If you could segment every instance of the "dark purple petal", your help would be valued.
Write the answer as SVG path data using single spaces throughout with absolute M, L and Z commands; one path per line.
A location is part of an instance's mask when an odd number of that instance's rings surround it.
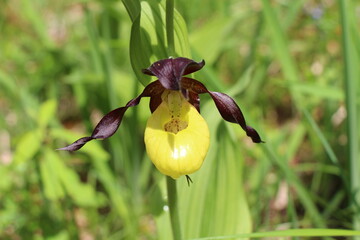
M 205 63 L 205 61 L 203 60 L 199 62 L 198 62 L 191 60 L 186 66 L 184 69 L 182 74 L 180 75 L 183 76 L 184 76 L 200 70 L 204 67 Z M 176 58 L 179 59 L 183 59 L 188 60 L 190 59 L 182 58 Z
M 224 120 L 234 123 L 239 124 L 250 138 L 251 138 L 253 142 L 258 143 L 263 142 L 260 137 L 256 130 L 251 127 L 246 125 L 245 119 L 240 109 L 233 99 L 227 95 L 223 93 L 208 91 L 206 87 L 200 82 L 194 79 L 187 78 L 183 78 L 182 83 L 182 87 L 193 91 L 198 94 L 207 93 L 211 96 L 214 101 L 217 108 Z
M 187 99 L 189 103 L 193 105 L 197 110 L 200 114 L 200 99 L 198 94 L 194 92 L 182 87 L 181 90 L 181 92 L 185 99 Z
M 190 59 L 185 58 L 181 58 L 177 58 L 173 59 L 174 58 L 164 59 L 160 60 L 154 63 L 147 69 L 143 69 L 142 72 L 145 74 L 155 76 L 157 77 L 164 88 L 171 90 L 180 90 L 180 84 L 182 76 L 192 73 L 201 69 L 205 64 L 204 60 L 200 62 L 196 62 Z
M 150 99 L 149 105 L 151 113 L 153 113 L 161 103 L 162 101 L 161 94 L 157 94 L 159 95 L 152 96 Z
M 102 118 L 93 131 L 91 137 L 85 137 L 81 138 L 73 143 L 63 148 L 57 149 L 60 150 L 75 151 L 79 149 L 83 146 L 88 142 L 94 139 L 103 139 L 111 137 L 117 130 L 121 123 L 124 114 L 127 109 L 134 106 L 138 105 L 142 97 L 149 97 L 157 95 L 164 90 L 159 81 L 155 81 L 146 86 L 144 90 L 138 97 L 131 100 L 124 106 L 111 111 Z
M 224 120 L 235 123 L 237 123 L 243 128 L 247 135 L 247 136 L 251 137 L 252 141 L 256 143 L 258 143 L 262 142 L 262 141 L 259 135 L 256 130 L 251 127 L 246 125 L 246 122 L 244 117 L 240 109 L 233 99 L 224 93 L 214 92 L 208 91 L 210 92 L 208 92 L 213 99 L 220 113 Z
M 79 149 L 83 146 L 88 142 L 94 139 L 91 137 L 84 137 L 82 138 L 81 138 L 76 141 L 70 145 L 67 146 L 62 148 L 57 149 L 57 150 L 74 151 L 78 150 Z
M 110 137 L 116 132 L 122 120 L 124 113 L 128 108 L 127 106 L 125 107 L 118 108 L 114 110 L 113 110 L 104 116 L 97 125 L 93 131 L 91 137 L 94 139 L 102 139 Z M 138 103 L 131 105 L 134 106 L 138 104 Z
M 207 93 L 209 92 L 205 86 L 205 85 L 198 81 L 197 80 L 185 77 L 182 80 L 181 84 L 181 88 L 187 89 L 198 94 Z
M 188 100 L 190 103 L 191 104 L 196 108 L 199 113 L 200 113 L 200 99 L 198 94 L 194 92 L 190 91 L 189 90 L 188 96 L 189 94 L 189 100 Z

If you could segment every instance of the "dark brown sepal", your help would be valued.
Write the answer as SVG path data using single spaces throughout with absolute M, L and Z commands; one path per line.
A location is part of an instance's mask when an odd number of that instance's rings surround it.
M 246 122 L 244 117 L 240 109 L 233 99 L 224 93 L 214 92 L 209 91 L 210 96 L 212 97 L 214 101 L 216 106 L 224 120 L 235 123 L 239 124 L 250 138 L 251 138 L 253 142 L 257 143 L 261 143 L 262 141 L 259 135 L 256 130 L 251 127 L 246 125 Z
M 232 98 L 227 95 L 223 93 L 209 91 L 202 83 L 194 79 L 188 78 L 183 78 L 182 83 L 182 87 L 187 88 L 192 91 L 198 94 L 207 93 L 211 96 L 214 101 L 217 108 L 224 120 L 234 123 L 239 124 L 246 133 L 255 143 L 259 143 L 263 142 L 260 137 L 256 130 L 251 127 L 246 125 L 245 119 L 239 107 Z
M 78 150 L 82 147 L 88 142 L 94 139 L 103 139 L 111 137 L 117 130 L 120 125 L 125 112 L 129 108 L 138 105 L 142 97 L 149 97 L 154 96 L 160 94 L 163 90 L 163 88 L 159 82 L 155 81 L 146 86 L 142 93 L 137 97 L 131 100 L 123 107 L 118 108 L 108 113 L 102 118 L 93 131 L 91 137 L 84 137 L 65 147 L 58 149 L 59 150 L 74 151 Z
M 189 96 L 189 100 L 188 100 L 190 104 L 191 104 L 196 108 L 199 113 L 200 113 L 200 99 L 198 94 L 191 91 L 189 91 L 188 96 Z
M 171 90 L 180 90 L 181 80 L 182 76 L 195 72 L 201 69 L 205 64 L 204 59 L 200 62 L 196 62 L 190 59 L 181 57 L 176 59 L 171 58 L 165 59 L 160 60 L 154 63 L 147 69 L 143 69 L 142 72 L 147 75 L 156 76 L 164 88 Z
M 78 150 L 79 149 L 83 146 L 88 142 L 94 139 L 91 137 L 84 137 L 82 138 L 81 138 L 76 141 L 70 145 L 67 146 L 62 148 L 57 149 L 57 150 L 74 151 Z

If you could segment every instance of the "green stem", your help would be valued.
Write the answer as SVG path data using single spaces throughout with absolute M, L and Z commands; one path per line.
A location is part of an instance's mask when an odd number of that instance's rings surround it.
M 181 235 L 181 231 L 179 218 L 179 214 L 177 200 L 177 194 L 176 181 L 170 177 L 166 176 L 167 182 L 168 203 L 170 215 L 170 220 L 172 228 L 173 236 L 173 240 L 180 240 L 182 239 Z M 174 28 L 174 0 L 166 0 L 166 32 L 168 48 L 168 53 L 171 57 L 175 55 Z
M 173 235 L 173 240 L 181 240 L 181 233 L 179 217 L 179 212 L 177 204 L 177 197 L 176 184 L 175 180 L 170 177 L 166 177 L 166 183 L 168 195 L 168 202 L 170 214 L 170 221 L 172 229 Z M 168 54 L 172 57 L 175 53 L 174 29 L 174 0 L 166 0 L 166 33 L 168 48 Z
M 360 196 L 359 192 L 360 186 L 360 178 L 359 173 L 360 165 L 358 161 L 360 156 L 359 152 L 358 117 L 357 95 L 359 74 L 358 68 L 359 64 L 359 60 L 356 54 L 356 46 L 352 38 L 350 30 L 351 28 L 351 13 L 353 9 L 352 6 L 351 1 L 340 1 L 340 12 L 342 31 L 342 39 L 344 63 L 344 73 L 346 98 L 347 116 L 348 153 L 349 157 L 350 181 L 353 193 L 354 194 L 353 199 L 352 206 L 354 210 L 353 224 L 355 229 L 360 229 L 359 205 L 360 201 Z
M 172 228 L 173 235 L 173 239 L 176 240 L 181 240 L 181 231 L 179 217 L 179 213 L 178 209 L 176 181 L 170 177 L 166 176 L 167 182 L 168 203 L 170 215 L 170 220 Z
M 167 0 L 166 3 L 166 32 L 168 47 L 168 54 L 171 56 L 175 54 L 174 32 L 174 0 Z

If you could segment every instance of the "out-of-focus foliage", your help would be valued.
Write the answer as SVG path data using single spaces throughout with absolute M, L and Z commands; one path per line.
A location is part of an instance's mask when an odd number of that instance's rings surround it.
M 352 144 L 359 149 L 359 129 L 346 130 L 347 114 L 356 122 L 359 111 L 360 22 L 358 1 L 348 1 L 349 6 L 334 0 L 254 1 L 224 0 L 185 1 L 178 0 L 175 25 L 177 54 L 183 54 L 196 60 L 205 59 L 206 65 L 195 77 L 207 84 L 209 90 L 226 92 L 237 100 L 250 125 L 258 129 L 266 143 L 259 145 L 252 144 L 237 125 L 223 122 L 213 103 L 205 95 L 202 99 L 202 114 L 207 121 L 211 132 L 210 150 L 202 168 L 191 176 L 194 182 L 189 188 L 185 178 L 177 179 L 178 185 L 182 229 L 185 239 L 212 236 L 219 236 L 269 230 L 310 227 L 351 228 L 359 222 L 356 218 L 360 213 L 355 194 L 360 185 L 356 177 L 360 171 L 348 146 Z M 152 0 L 138 1 L 47 1 L 3 0 L 0 9 L 0 239 L 170 239 L 171 233 L 167 209 L 164 177 L 153 167 L 144 150 L 143 135 L 146 121 L 149 116 L 148 102 L 145 98 L 138 107 L 128 111 L 118 132 L 110 139 L 103 141 L 93 141 L 78 152 L 71 154 L 54 150 L 82 136 L 89 135 L 99 119 L 111 109 L 123 105 L 138 94 L 149 79 L 142 79 L 138 67 L 167 56 L 164 31 L 164 2 Z M 148 49 L 141 58 L 141 50 L 144 44 Z M 358 133 L 354 138 L 349 135 L 351 131 Z

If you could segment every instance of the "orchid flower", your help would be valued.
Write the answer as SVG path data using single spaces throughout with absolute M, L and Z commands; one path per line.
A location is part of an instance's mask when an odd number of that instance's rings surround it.
M 200 82 L 196 80 L 185 76 L 194 72 L 198 71 L 205 65 L 205 61 L 196 62 L 190 59 L 180 57 L 160 60 L 154 63 L 149 68 L 141 70 L 144 74 L 155 76 L 159 79 L 146 86 L 142 93 L 137 97 L 131 100 L 123 107 L 118 108 L 110 112 L 103 117 L 97 125 L 90 136 L 81 138 L 69 145 L 58 150 L 76 151 L 92 140 L 109 138 L 116 132 L 120 125 L 125 111 L 130 107 L 138 105 L 142 97 L 150 97 L 150 110 L 152 114 L 148 120 L 145 131 L 144 138 L 147 154 L 158 170 L 162 173 L 175 179 L 185 174 L 189 180 L 188 175 L 198 170 L 201 166 L 206 156 L 209 145 L 209 130 L 206 122 L 200 114 L 200 101 L 199 94 L 208 93 L 214 101 L 217 108 L 224 120 L 239 124 L 249 137 L 256 143 L 263 142 L 256 130 L 246 124 L 245 119 L 240 109 L 233 99 L 224 93 L 210 91 Z

